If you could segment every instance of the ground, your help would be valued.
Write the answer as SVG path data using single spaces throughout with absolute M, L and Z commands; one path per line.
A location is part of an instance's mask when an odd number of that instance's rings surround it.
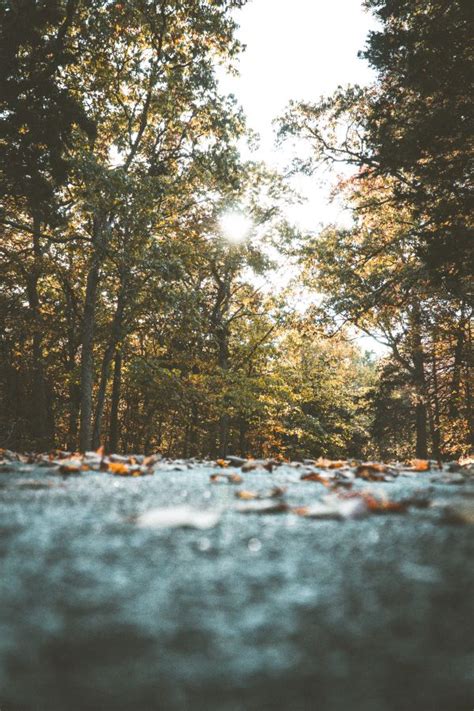
M 0 475 L 0 711 L 153 711 L 288 711 L 470 711 L 474 707 L 473 664 L 473 526 L 447 520 L 445 503 L 468 499 L 473 490 L 471 480 L 448 485 L 430 471 L 399 477 L 389 482 L 354 481 L 354 489 L 389 495 L 391 500 L 428 498 L 431 506 L 358 519 L 324 520 L 306 518 L 291 512 L 258 514 L 237 512 L 235 491 L 243 488 L 261 492 L 275 486 L 287 487 L 286 501 L 291 508 L 311 504 L 327 491 L 320 483 L 300 480 L 302 468 L 281 467 L 244 473 L 242 485 L 209 481 L 215 465 L 164 465 L 151 476 L 122 478 L 102 471 L 62 476 L 54 469 L 16 462 Z M 153 508 L 181 505 L 222 512 L 219 522 L 211 529 L 140 527 L 140 515 Z

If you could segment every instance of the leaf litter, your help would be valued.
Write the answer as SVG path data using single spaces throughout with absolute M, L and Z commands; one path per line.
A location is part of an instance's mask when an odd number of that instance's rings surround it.
M 241 513 L 256 514 L 289 513 L 303 518 L 344 520 L 363 518 L 371 515 L 402 514 L 413 508 L 441 507 L 447 522 L 466 524 L 474 524 L 474 498 L 454 502 L 432 501 L 424 494 L 393 501 L 384 493 L 368 491 L 348 491 L 357 480 L 375 483 L 395 481 L 398 476 L 421 476 L 423 480 L 441 484 L 462 484 L 474 481 L 474 459 L 466 458 L 443 465 L 432 460 L 411 459 L 403 463 L 397 462 L 384 463 L 367 461 L 317 459 L 292 462 L 280 458 L 266 459 L 248 459 L 233 457 L 214 461 L 200 460 L 170 460 L 157 453 L 150 456 L 134 455 L 105 454 L 102 447 L 95 451 L 83 454 L 56 450 L 48 453 L 17 453 L 0 448 L 0 472 L 6 474 L 41 467 L 63 475 L 86 475 L 91 472 L 123 477 L 139 477 L 171 471 L 186 471 L 199 465 L 218 468 L 219 472 L 209 475 L 209 483 L 237 485 L 244 484 L 244 477 L 235 471 L 228 471 L 229 467 L 240 468 L 242 474 L 249 473 L 252 478 L 258 470 L 271 473 L 278 467 L 301 470 L 300 480 L 320 484 L 326 489 L 327 494 L 308 504 L 291 505 L 286 501 L 287 487 L 276 486 L 268 490 L 240 489 L 233 494 L 240 501 L 231 508 Z M 219 521 L 222 511 L 213 511 L 185 506 L 150 509 L 134 519 L 137 526 L 147 528 L 213 528 Z M 18 480 L 19 488 L 37 490 L 51 488 L 51 484 L 38 480 Z

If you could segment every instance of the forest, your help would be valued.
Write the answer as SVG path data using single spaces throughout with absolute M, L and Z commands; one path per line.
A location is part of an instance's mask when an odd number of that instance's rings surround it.
M 1 0 L 0 9 L 0 446 L 17 451 L 89 451 L 103 445 L 108 452 L 160 453 L 172 457 L 278 456 L 286 458 L 331 457 L 452 459 L 468 454 L 473 442 L 472 321 L 473 227 L 471 213 L 472 117 L 472 5 L 465 0 L 364 0 L 378 22 L 360 53 L 375 71 L 372 85 L 339 87 L 334 95 L 293 102 L 275 120 L 276 146 L 294 142 L 299 153 L 284 175 L 258 161 L 243 159 L 242 144 L 253 140 L 236 98 L 221 91 L 219 71 L 236 71 L 242 48 L 237 35 L 239 12 L 247 0 Z M 330 224 L 307 235 L 289 221 L 285 206 L 298 200 L 287 176 L 312 175 L 323 165 L 334 177 L 333 193 L 351 210 L 351 226 Z M 295 275 L 280 290 L 271 284 L 276 265 L 291 264 Z M 358 333 L 384 344 L 383 355 L 370 354 L 359 344 Z

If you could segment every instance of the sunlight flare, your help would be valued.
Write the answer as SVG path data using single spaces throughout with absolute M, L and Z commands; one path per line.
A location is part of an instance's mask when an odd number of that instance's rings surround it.
M 249 233 L 252 225 L 252 221 L 242 213 L 237 211 L 230 211 L 223 214 L 220 219 L 220 226 L 223 237 L 228 241 L 234 243 L 239 243 L 243 242 Z

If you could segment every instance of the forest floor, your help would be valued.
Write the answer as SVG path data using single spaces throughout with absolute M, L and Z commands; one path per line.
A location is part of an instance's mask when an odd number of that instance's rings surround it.
M 88 458 L 53 461 L 5 454 L 0 470 L 0 711 L 155 711 L 315 711 L 470 711 L 474 706 L 473 663 L 473 627 L 474 477 L 471 466 L 415 464 L 389 468 L 311 463 L 237 467 L 198 462 Z

